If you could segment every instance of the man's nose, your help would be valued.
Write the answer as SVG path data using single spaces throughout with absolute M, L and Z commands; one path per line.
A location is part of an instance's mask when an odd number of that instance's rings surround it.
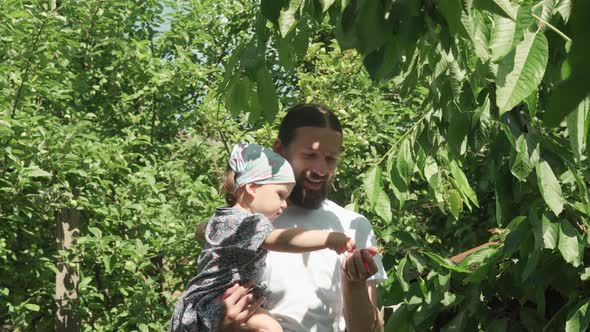
M 327 174 L 328 170 L 328 166 L 326 161 L 322 158 L 318 158 L 313 161 L 313 165 L 312 170 L 315 173 L 320 176 L 324 176 Z

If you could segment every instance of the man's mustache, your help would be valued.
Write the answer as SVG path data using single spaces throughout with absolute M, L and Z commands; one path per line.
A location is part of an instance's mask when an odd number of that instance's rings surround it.
M 322 181 L 326 182 L 328 180 L 328 176 L 327 175 L 323 176 L 313 173 L 311 173 L 308 175 L 303 174 L 302 178 L 306 178 L 312 180 L 318 181 Z

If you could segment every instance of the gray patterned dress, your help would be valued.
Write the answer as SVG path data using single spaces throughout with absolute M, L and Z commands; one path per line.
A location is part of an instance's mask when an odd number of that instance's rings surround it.
M 265 286 L 261 282 L 267 250 L 260 247 L 266 237 L 273 229 L 271 222 L 262 214 L 252 214 L 241 209 L 227 208 L 217 208 L 214 216 L 209 220 L 205 234 L 206 245 L 199 255 L 197 269 L 198 273 L 196 277 L 191 280 L 176 304 L 170 327 L 170 332 L 199 331 L 216 331 L 219 325 L 222 307 L 220 299 L 225 290 L 237 282 L 256 281 L 254 289 L 258 296 L 266 295 Z

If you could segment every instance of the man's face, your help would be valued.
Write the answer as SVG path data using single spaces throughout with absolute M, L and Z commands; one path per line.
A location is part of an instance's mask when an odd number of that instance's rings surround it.
M 293 168 L 296 179 L 296 184 L 289 198 L 292 203 L 301 207 L 313 209 L 318 208 L 325 199 L 336 169 L 342 141 L 342 136 L 338 131 L 328 128 L 304 127 L 296 128 L 294 140 L 287 146 L 283 146 L 279 140 L 275 145 L 275 150 L 288 160 Z

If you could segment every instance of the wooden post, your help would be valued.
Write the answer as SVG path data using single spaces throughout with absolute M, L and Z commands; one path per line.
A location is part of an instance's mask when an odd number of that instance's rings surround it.
M 56 276 L 56 292 L 55 297 L 57 306 L 56 319 L 56 332 L 76 332 L 80 331 L 80 320 L 75 310 L 75 304 L 78 299 L 78 284 L 79 280 L 78 267 L 69 265 L 66 262 L 58 261 L 57 266 L 58 272 Z M 64 208 L 59 213 L 57 219 L 57 244 L 58 250 L 69 250 L 75 242 L 75 238 L 79 235 L 80 217 L 80 212 L 73 208 Z

